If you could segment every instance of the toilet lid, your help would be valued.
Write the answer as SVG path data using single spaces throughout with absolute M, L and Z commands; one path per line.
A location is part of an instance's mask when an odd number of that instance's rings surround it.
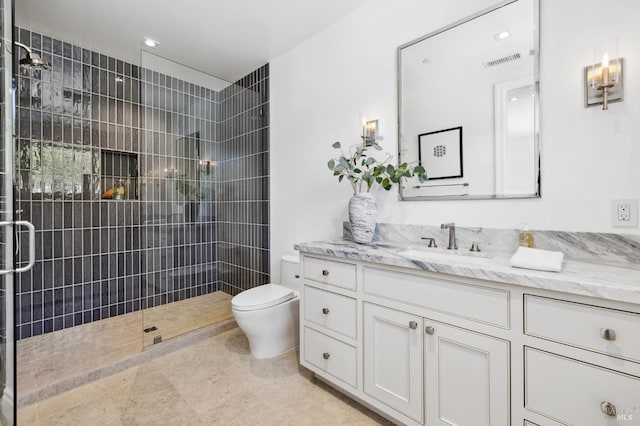
M 243 311 L 263 309 L 269 307 L 285 302 L 295 297 L 294 290 L 278 284 L 266 284 L 242 292 L 232 298 L 232 309 Z

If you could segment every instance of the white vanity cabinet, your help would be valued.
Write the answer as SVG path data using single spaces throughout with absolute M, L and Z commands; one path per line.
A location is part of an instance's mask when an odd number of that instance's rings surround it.
M 510 374 L 509 342 L 435 321 L 425 319 L 425 378 L 427 425 L 436 425 L 506 426 L 510 424 Z
M 396 310 L 364 302 L 364 357 L 363 361 L 364 377 L 364 392 L 375 399 L 422 424 L 424 415 L 423 402 L 423 347 L 424 335 L 421 317 Z
M 640 425 L 640 305 L 427 271 L 302 252 L 302 262 L 304 279 L 301 304 L 301 364 L 322 379 L 398 424 L 477 426 Z

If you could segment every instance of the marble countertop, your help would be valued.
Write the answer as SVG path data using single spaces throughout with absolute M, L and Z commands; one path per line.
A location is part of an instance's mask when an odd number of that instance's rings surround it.
M 565 261 L 561 272 L 546 272 L 510 267 L 509 257 L 501 256 L 492 257 L 482 262 L 464 260 L 469 257 L 488 257 L 482 253 L 471 253 L 465 250 L 458 250 L 458 254 L 442 256 L 447 253 L 447 249 L 429 249 L 425 245 L 386 243 L 380 242 L 370 245 L 358 244 L 348 240 L 336 240 L 301 243 L 297 244 L 293 248 L 305 253 L 326 255 L 349 259 L 454 275 L 574 294 L 630 303 L 640 304 L 640 269 L 638 265 L 618 266 L 589 262 Z M 437 253 L 440 257 L 427 261 L 411 259 L 398 253 L 411 249 Z

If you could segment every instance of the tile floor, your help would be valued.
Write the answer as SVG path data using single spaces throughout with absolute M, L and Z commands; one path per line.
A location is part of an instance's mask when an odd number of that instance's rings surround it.
M 27 393 L 73 376 L 87 373 L 92 370 L 112 363 L 141 352 L 143 348 L 152 344 L 154 335 L 161 335 L 164 340 L 233 317 L 230 304 L 231 296 L 221 291 L 181 301 L 70 328 L 17 341 L 17 360 L 18 392 Z M 141 329 L 155 325 L 159 330 L 151 333 L 143 333 Z
M 144 347 L 152 345 L 155 336 L 159 335 L 165 340 L 233 317 L 231 309 L 231 302 L 232 296 L 220 291 L 180 301 L 151 308 L 143 311 L 143 329 L 153 326 L 157 327 L 158 331 L 144 333 Z
M 257 360 L 251 357 L 246 338 L 239 328 L 234 329 L 158 358 L 142 366 L 136 367 L 22 409 L 18 413 L 18 425 L 94 425 L 98 426 L 121 425 L 362 425 L 390 424 L 385 420 L 313 378 L 311 373 L 298 365 L 298 352 L 293 351 L 271 360 Z

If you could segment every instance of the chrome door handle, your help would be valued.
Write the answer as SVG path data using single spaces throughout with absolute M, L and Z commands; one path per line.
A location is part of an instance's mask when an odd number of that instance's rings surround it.
M 616 338 L 616 334 L 614 330 L 606 328 L 602 328 L 600 331 L 600 334 L 603 339 L 610 341 L 614 341 Z
M 36 258 L 35 243 L 35 226 L 28 221 L 24 221 L 6 221 L 0 222 L 0 227 L 5 226 L 23 226 L 28 229 L 29 245 L 29 259 L 27 265 L 21 268 L 13 269 L 0 270 L 0 275 L 3 275 L 11 273 L 20 273 L 25 272 L 29 270 L 34 266 Z

